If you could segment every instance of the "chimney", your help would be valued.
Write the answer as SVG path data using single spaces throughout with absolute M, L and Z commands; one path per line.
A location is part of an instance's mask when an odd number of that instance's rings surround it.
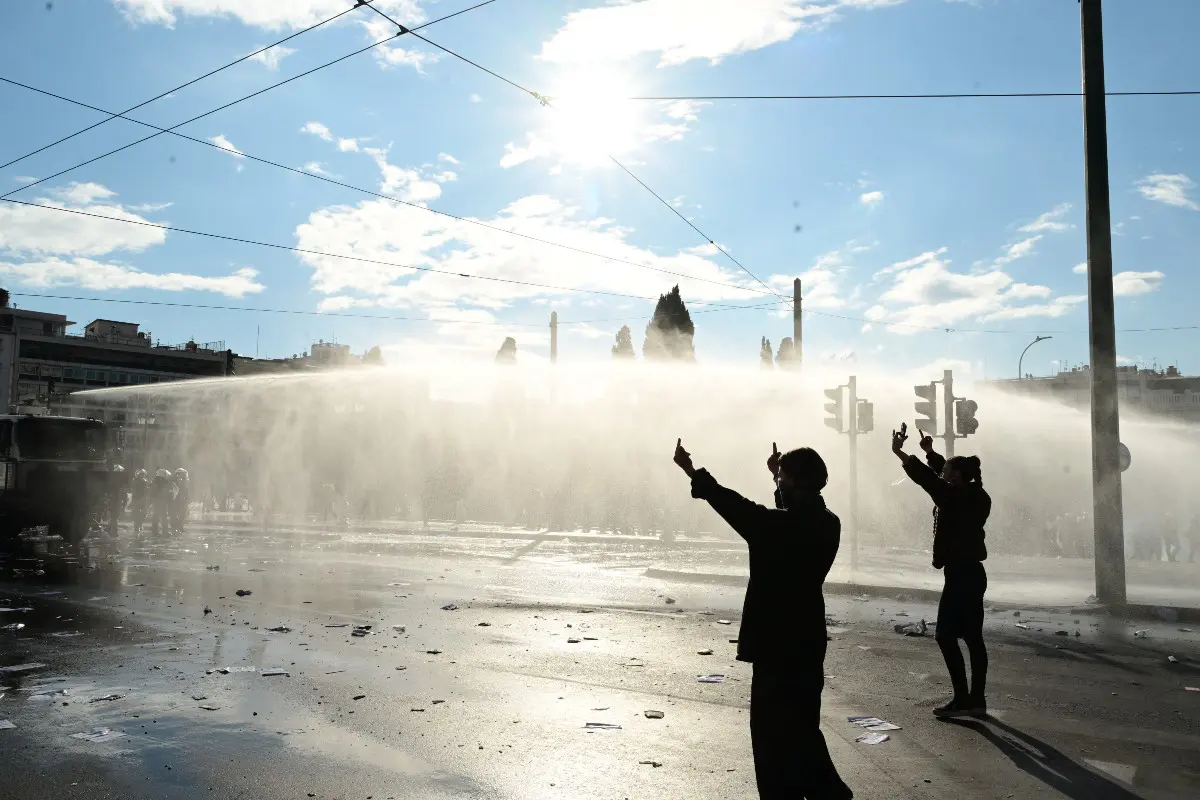
M 558 347 L 558 316 L 556 311 L 552 311 L 550 321 L 550 359 L 552 364 L 557 363 Z

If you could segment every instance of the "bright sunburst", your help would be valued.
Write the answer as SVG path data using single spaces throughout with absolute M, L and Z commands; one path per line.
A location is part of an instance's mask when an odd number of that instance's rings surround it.
M 560 92 L 551 95 L 552 108 L 547 109 L 546 136 L 563 161 L 585 166 L 598 166 L 608 163 L 607 153 L 619 157 L 635 150 L 645 138 L 643 115 L 638 104 L 625 99 L 633 94 L 631 86 L 614 74 L 601 71 L 591 71 L 573 75 L 562 81 Z

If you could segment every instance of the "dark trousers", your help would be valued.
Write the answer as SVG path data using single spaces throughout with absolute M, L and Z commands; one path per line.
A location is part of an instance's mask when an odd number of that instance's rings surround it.
M 809 657 L 775 662 L 754 662 L 753 668 L 750 721 L 757 784 L 761 800 L 819 800 L 852 798 L 852 792 L 841 779 L 832 761 L 824 738 L 819 728 L 825 643 L 821 642 Z
M 986 573 L 981 562 L 968 562 L 963 564 L 947 565 L 944 569 L 945 584 L 939 605 L 936 638 L 951 677 L 955 698 L 963 702 L 969 698 L 982 703 L 985 695 L 988 658 L 983 638 L 984 607 L 983 600 L 987 585 Z M 971 683 L 968 687 L 965 663 L 958 642 L 961 638 L 967 646 L 971 663 Z

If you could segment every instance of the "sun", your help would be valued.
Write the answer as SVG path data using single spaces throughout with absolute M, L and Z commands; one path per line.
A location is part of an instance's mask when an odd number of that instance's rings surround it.
M 562 89 L 550 95 L 547 113 L 546 137 L 563 161 L 582 166 L 600 166 L 610 163 L 609 155 L 619 158 L 636 150 L 644 139 L 643 120 L 638 104 L 627 99 L 634 93 L 629 84 L 614 73 L 593 70 L 566 76 L 560 83 Z

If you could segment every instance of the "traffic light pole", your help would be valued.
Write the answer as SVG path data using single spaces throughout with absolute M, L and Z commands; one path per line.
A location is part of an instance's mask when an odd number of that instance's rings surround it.
M 849 469 L 850 474 L 849 493 L 849 524 L 851 555 L 851 584 L 857 574 L 858 560 L 858 478 L 857 455 L 858 417 L 858 401 L 856 385 L 856 376 L 851 375 L 848 380 L 848 407 Z
M 1080 0 L 1083 85 L 1088 298 L 1090 347 L 1092 450 L 1096 597 L 1104 604 L 1121 605 L 1126 602 L 1122 490 L 1119 449 L 1119 430 L 1111 228 L 1101 0 Z
M 954 415 L 953 375 L 952 370 L 944 370 L 943 382 L 944 394 L 944 421 L 945 431 L 944 435 L 945 449 L 945 457 L 949 459 L 955 456 L 955 442 L 956 436 L 954 426 Z

